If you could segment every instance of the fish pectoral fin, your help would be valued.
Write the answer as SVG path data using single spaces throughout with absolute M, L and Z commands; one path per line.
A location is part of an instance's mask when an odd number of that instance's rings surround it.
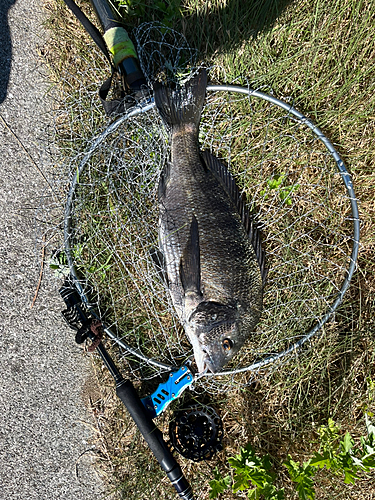
M 158 249 L 158 248 L 155 247 L 151 248 L 150 255 L 161 280 L 164 283 L 169 287 L 169 282 L 167 273 L 166 268 L 165 258 L 163 253 Z
M 197 219 L 193 214 L 188 240 L 180 260 L 180 278 L 185 294 L 188 292 L 192 292 L 201 295 L 201 280 L 200 257 L 199 235 Z

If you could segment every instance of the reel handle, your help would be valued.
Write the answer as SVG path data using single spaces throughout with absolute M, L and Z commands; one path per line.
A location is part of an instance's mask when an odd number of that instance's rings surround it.
M 116 384 L 116 391 L 117 395 L 121 400 L 129 412 L 143 436 L 148 445 L 164 471 L 175 488 L 177 493 L 182 500 L 193 500 L 193 493 L 191 487 L 184 476 L 180 467 L 176 461 L 164 440 L 161 432 L 155 425 L 130 381 L 124 379 Z

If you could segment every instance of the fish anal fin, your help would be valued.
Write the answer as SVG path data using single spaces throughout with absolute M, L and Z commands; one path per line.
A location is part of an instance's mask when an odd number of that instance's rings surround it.
M 158 197 L 159 201 L 165 197 L 166 189 L 170 175 L 170 167 L 171 167 L 169 162 L 166 162 L 162 171 L 160 175 L 158 187 Z
M 201 294 L 201 280 L 200 257 L 199 235 L 197 218 L 193 214 L 189 233 L 188 240 L 182 254 L 180 262 L 180 278 L 186 296 L 189 291 L 199 295 Z
M 207 149 L 201 153 L 205 165 L 216 177 L 220 181 L 228 195 L 231 199 L 236 208 L 251 242 L 253 249 L 254 249 L 261 273 L 263 284 L 265 284 L 267 273 L 268 272 L 265 265 L 265 256 L 261 242 L 261 232 L 252 212 L 251 214 L 246 205 L 246 197 L 245 193 L 241 193 L 232 175 L 229 171 L 225 164 L 213 155 Z

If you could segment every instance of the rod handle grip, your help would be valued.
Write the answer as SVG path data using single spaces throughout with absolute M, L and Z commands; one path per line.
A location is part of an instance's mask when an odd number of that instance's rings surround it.
M 116 384 L 116 394 L 121 400 L 129 412 L 151 450 L 173 485 L 179 497 L 185 500 L 193 500 L 193 494 L 190 486 L 183 474 L 181 469 L 164 440 L 161 432 L 156 426 L 141 401 L 131 382 L 124 379 Z

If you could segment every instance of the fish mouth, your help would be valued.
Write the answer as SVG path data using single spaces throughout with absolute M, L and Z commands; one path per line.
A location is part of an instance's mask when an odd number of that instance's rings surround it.
M 206 374 L 209 370 L 212 374 L 218 373 L 220 370 L 216 368 L 211 360 L 206 360 L 205 365 L 205 372 Z
M 211 352 L 211 350 L 206 344 L 206 340 L 204 335 L 198 335 L 194 333 L 189 336 L 193 349 L 195 362 L 197 366 L 198 372 L 201 375 L 208 372 L 215 374 L 221 371 L 222 367 L 220 356 L 218 358 L 215 354 L 215 352 Z M 220 325 L 225 322 L 220 322 Z M 215 325 L 216 328 L 218 325 Z
M 214 374 L 221 370 L 219 369 L 215 365 L 214 361 L 210 355 L 204 347 L 201 347 L 202 351 L 204 354 L 204 356 L 201 361 L 201 366 L 197 366 L 200 374 L 204 374 L 208 372 L 210 372 Z
M 201 345 L 199 341 L 193 347 L 195 360 L 198 370 L 198 374 L 202 375 L 208 372 L 215 373 L 217 372 L 217 370 L 210 355 L 206 349 Z
M 198 369 L 198 373 L 201 375 L 208 372 L 215 374 L 221 371 L 224 365 L 221 362 L 221 358 L 215 351 L 213 351 L 206 345 L 204 335 L 199 337 L 194 335 L 192 340 L 195 361 Z

